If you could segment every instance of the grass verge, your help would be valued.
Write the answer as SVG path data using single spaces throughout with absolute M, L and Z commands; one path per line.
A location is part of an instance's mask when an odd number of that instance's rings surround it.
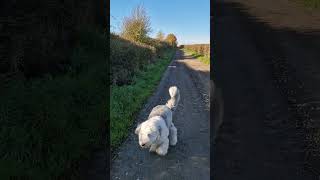
M 111 88 L 111 94 L 110 111 L 111 121 L 110 125 L 111 129 L 111 150 L 120 145 L 122 141 L 126 138 L 128 134 L 128 130 L 132 125 L 136 117 L 135 117 L 138 112 L 141 108 L 147 99 L 153 92 L 157 86 L 163 74 L 171 60 L 175 52 L 176 51 L 172 49 L 167 51 L 162 59 L 158 59 L 155 63 L 145 66 L 147 67 L 142 71 L 138 72 L 135 76 L 132 84 L 128 85 L 119 86 L 113 85 Z
M 303 0 L 303 2 L 305 5 L 306 6 L 313 9 L 319 9 L 320 7 L 320 0 Z
M 17 179 L 31 179 L 35 180 L 52 179 L 81 179 L 78 171 L 80 161 L 89 158 L 92 149 L 99 146 L 99 142 L 102 137 L 103 124 L 105 116 L 107 104 L 107 66 L 105 56 L 105 44 L 107 40 L 104 36 L 95 32 L 87 32 L 80 35 L 81 39 L 72 56 L 72 63 L 67 73 L 59 75 L 55 77 L 48 75 L 46 77 L 28 80 L 21 77 L 16 79 L 12 79 L 7 83 L 1 85 L 0 108 L 0 134 L 1 138 L 0 149 L 0 179 L 12 179 L 14 176 Z
M 210 65 L 210 57 L 195 53 L 196 52 L 187 49 L 183 49 L 183 50 L 186 54 L 191 56 L 197 59 L 200 59 L 198 60 L 205 64 Z
M 309 9 L 312 10 L 319 10 L 320 6 L 320 0 L 292 0 L 292 2 L 294 2 L 298 4 L 299 5 L 304 6 L 304 7 Z

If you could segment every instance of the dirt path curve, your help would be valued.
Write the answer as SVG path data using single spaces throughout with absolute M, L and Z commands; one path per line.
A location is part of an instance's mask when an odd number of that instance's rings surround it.
M 320 36 L 312 35 L 306 36 L 292 25 L 291 29 L 278 29 L 283 22 L 289 21 L 289 17 L 295 17 L 293 13 L 289 16 L 279 16 L 279 12 L 284 14 L 296 11 L 283 9 L 279 11 L 274 6 L 280 1 L 273 1 L 268 4 L 258 0 L 217 0 L 214 6 L 216 11 L 215 22 L 215 52 L 217 61 L 213 63 L 216 85 L 221 88 L 224 101 L 224 117 L 215 140 L 214 148 L 213 177 L 218 180 L 271 180 L 303 180 L 316 180 L 320 177 L 304 169 L 305 157 L 305 139 L 306 133 L 296 125 L 302 122 L 294 112 L 291 98 L 302 97 L 297 86 L 297 78 L 305 82 L 305 89 L 309 83 L 309 90 L 317 94 L 318 85 L 314 83 L 311 89 L 310 76 L 307 69 L 303 69 L 308 63 L 313 64 L 314 69 L 318 68 L 317 61 L 315 48 L 299 48 L 306 38 L 318 39 Z M 281 0 L 280 5 L 287 3 L 286 0 Z M 257 18 L 263 15 L 268 18 Z M 258 7 L 266 11 L 258 11 Z M 266 12 L 264 15 L 258 13 Z M 299 24 L 298 20 L 293 22 Z M 314 82 L 318 82 L 313 78 Z
M 182 180 L 209 179 L 210 171 L 210 155 L 209 102 L 209 67 L 196 60 L 184 55 L 182 51 L 177 51 L 175 58 L 166 71 L 154 95 L 150 98 L 138 117 L 138 121 L 141 122 L 145 120 L 153 107 L 159 104 L 165 104 L 169 97 L 168 90 L 169 86 L 176 85 L 180 89 L 181 95 L 181 100 L 177 109 L 173 117 L 173 121 L 178 130 L 178 142 L 176 146 L 171 146 L 166 156 L 162 157 L 139 148 L 137 138 L 132 129 L 128 138 L 120 148 L 116 158 L 112 161 L 111 175 L 111 179 L 115 180 L 119 179 L 142 180 L 161 180 L 180 179 Z

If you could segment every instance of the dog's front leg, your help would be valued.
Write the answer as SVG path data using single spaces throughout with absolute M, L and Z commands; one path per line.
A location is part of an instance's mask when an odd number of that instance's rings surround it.
M 149 152 L 156 152 L 156 150 L 158 146 L 157 144 L 152 144 L 149 150 Z
M 176 146 L 177 140 L 177 130 L 173 123 L 172 123 L 170 127 L 170 131 L 169 136 L 170 145 L 174 146 L 175 144 Z
M 169 145 L 169 139 L 167 138 L 165 139 L 164 139 L 161 145 L 156 149 L 156 153 L 159 155 L 163 156 L 167 154 Z

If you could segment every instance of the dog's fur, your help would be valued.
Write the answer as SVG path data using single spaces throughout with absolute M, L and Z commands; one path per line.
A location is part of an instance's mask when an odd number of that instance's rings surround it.
M 159 105 L 153 108 L 147 120 L 137 126 L 135 132 L 139 137 L 139 145 L 143 148 L 150 148 L 149 152 L 155 152 L 159 155 L 166 155 L 169 147 L 169 144 L 173 146 L 177 144 L 177 130 L 172 121 L 172 113 L 177 107 L 180 100 L 180 94 L 179 89 L 175 86 L 169 88 L 169 93 L 171 98 L 167 101 L 166 105 Z

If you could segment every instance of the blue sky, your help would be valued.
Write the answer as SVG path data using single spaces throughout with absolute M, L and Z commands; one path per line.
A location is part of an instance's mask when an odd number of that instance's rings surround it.
M 166 36 L 169 33 L 173 33 L 176 35 L 179 44 L 209 43 L 210 43 L 210 0 L 110 0 L 110 15 L 111 31 L 118 32 L 122 21 L 125 16 L 129 16 L 133 8 L 140 4 L 144 6 L 149 16 L 150 16 L 152 32 L 150 34 L 151 37 L 155 37 L 156 33 L 160 30 L 165 33 Z

